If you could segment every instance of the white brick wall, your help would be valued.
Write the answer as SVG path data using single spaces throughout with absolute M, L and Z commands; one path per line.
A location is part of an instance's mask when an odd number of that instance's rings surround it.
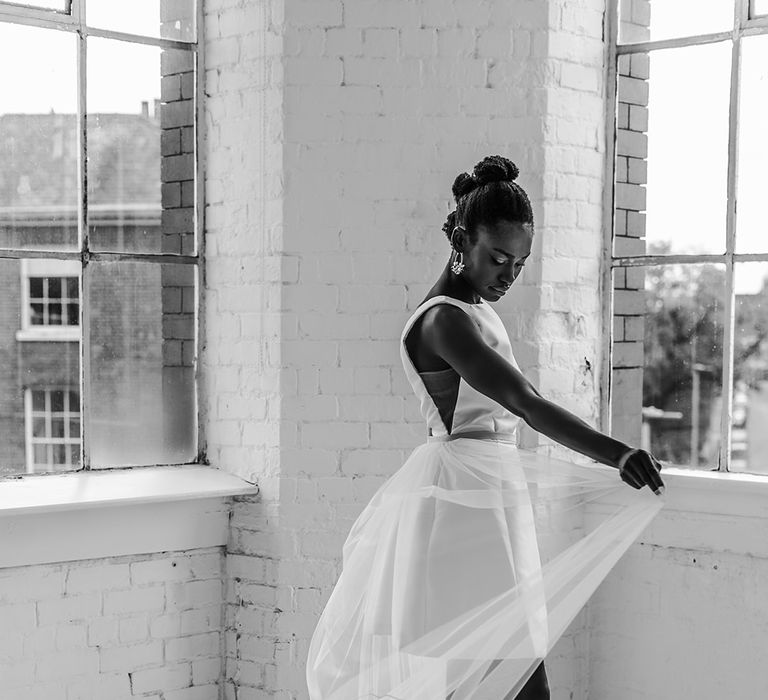
M 762 503 L 754 510 L 746 493 L 739 499 L 715 493 L 689 497 L 689 504 L 702 507 L 699 512 L 688 509 L 664 509 L 604 581 L 590 603 L 590 700 L 673 698 L 755 698 L 768 696 L 768 676 L 764 664 L 768 618 L 764 581 L 768 572 L 768 522 Z
M 221 667 L 224 553 L 221 547 L 196 550 L 0 569 L 0 628 L 4 630 L 0 643 L 0 686 L 3 698 L 18 700 L 120 700 L 137 697 L 176 700 L 214 700 L 219 697 Z

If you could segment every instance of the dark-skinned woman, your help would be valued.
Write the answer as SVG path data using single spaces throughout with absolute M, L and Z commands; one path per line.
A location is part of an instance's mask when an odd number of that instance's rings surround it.
M 550 694 L 544 658 L 614 564 L 664 504 L 660 463 L 648 452 L 601 433 L 564 408 L 543 397 L 520 371 L 504 325 L 492 305 L 505 295 L 531 255 L 534 232 L 533 212 L 528 196 L 517 182 L 518 168 L 509 159 L 491 155 L 455 179 L 452 190 L 457 205 L 442 227 L 452 247 L 444 270 L 404 326 L 399 350 L 406 375 L 419 401 L 429 437 L 379 489 L 355 521 L 343 547 L 343 569 L 315 629 L 309 648 L 306 675 L 311 700 L 549 700 Z M 541 534 L 543 526 L 602 499 L 614 508 L 591 531 L 564 541 Z M 516 447 L 516 428 L 521 421 L 563 445 L 609 468 L 570 462 Z M 554 553 L 539 544 L 560 541 Z

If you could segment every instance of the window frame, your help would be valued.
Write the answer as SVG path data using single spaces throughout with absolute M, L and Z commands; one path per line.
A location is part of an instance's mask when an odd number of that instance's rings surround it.
M 80 340 L 80 422 L 81 466 L 79 471 L 105 469 L 112 467 L 92 467 L 90 430 L 91 420 L 90 321 L 89 305 L 91 276 L 89 268 L 90 262 L 143 262 L 161 264 L 191 265 L 197 268 L 194 320 L 195 355 L 193 365 L 195 395 L 199 397 L 200 384 L 199 367 L 199 352 L 203 330 L 202 307 L 205 249 L 203 218 L 204 208 L 204 165 L 203 152 L 205 116 L 204 94 L 205 65 L 203 31 L 204 17 L 202 0 L 195 0 L 195 38 L 189 41 L 160 38 L 91 27 L 86 22 L 86 0 L 67 0 L 68 12 L 5 3 L 0 0 L 0 22 L 15 25 L 24 25 L 75 33 L 77 43 L 77 88 L 78 178 L 77 209 L 78 249 L 65 250 L 50 248 L 0 248 L 0 259 L 77 261 L 81 268 L 79 280 L 80 313 L 79 334 L 74 340 Z M 195 76 L 194 87 L 194 169 L 195 183 L 194 224 L 195 248 L 192 254 L 90 251 L 88 223 L 86 99 L 87 91 L 87 40 L 90 36 L 165 48 L 191 51 L 194 55 Z M 188 464 L 206 464 L 202 418 L 198 402 L 196 421 L 196 457 Z M 20 339 L 28 340 L 27 331 L 22 327 Z M 138 466 L 166 466 L 159 464 Z
M 606 114 L 605 194 L 603 204 L 604 230 L 601 285 L 603 300 L 603 347 L 602 386 L 607 388 L 601 393 L 600 410 L 601 426 L 609 433 L 611 429 L 614 300 L 613 285 L 613 271 L 618 268 L 681 263 L 720 263 L 725 265 L 725 296 L 724 303 L 722 393 L 724 410 L 721 415 L 719 454 L 715 471 L 729 473 L 732 459 L 732 433 L 735 319 L 736 305 L 734 286 L 734 273 L 737 263 L 755 261 L 768 262 L 768 253 L 735 253 L 736 214 L 736 176 L 738 169 L 739 101 L 741 74 L 742 39 L 747 36 L 768 35 L 768 16 L 754 17 L 754 0 L 732 0 L 734 9 L 734 26 L 730 31 L 624 44 L 618 42 L 619 0 L 612 0 L 607 8 L 605 26 L 607 67 Z M 655 49 L 670 49 L 725 41 L 732 42 L 729 106 L 726 231 L 726 251 L 722 254 L 689 254 L 614 256 L 613 251 L 615 228 L 616 152 L 619 56 L 637 53 L 647 53 Z

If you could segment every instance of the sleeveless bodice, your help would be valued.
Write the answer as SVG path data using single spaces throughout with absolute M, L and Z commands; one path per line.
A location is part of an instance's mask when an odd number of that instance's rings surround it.
M 461 308 L 475 321 L 485 342 L 518 369 L 506 330 L 499 316 L 491 306 L 483 300 L 477 304 L 472 304 L 444 295 L 438 295 L 422 303 L 408 320 L 401 335 L 400 344 L 401 358 L 406 375 L 420 402 L 421 412 L 425 419 L 430 435 L 442 435 L 479 430 L 509 433 L 515 431 L 520 418 L 493 400 L 472 387 L 451 368 L 444 370 L 418 373 L 406 349 L 405 340 L 413 325 L 423 313 L 436 304 L 447 303 Z

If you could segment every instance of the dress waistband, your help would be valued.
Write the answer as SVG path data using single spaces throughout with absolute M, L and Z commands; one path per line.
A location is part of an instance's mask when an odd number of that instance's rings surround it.
M 506 442 L 516 444 L 516 432 L 499 432 L 488 430 L 477 430 L 475 431 L 466 431 L 443 435 L 430 435 L 426 438 L 428 442 L 446 442 L 464 438 L 486 440 Z

